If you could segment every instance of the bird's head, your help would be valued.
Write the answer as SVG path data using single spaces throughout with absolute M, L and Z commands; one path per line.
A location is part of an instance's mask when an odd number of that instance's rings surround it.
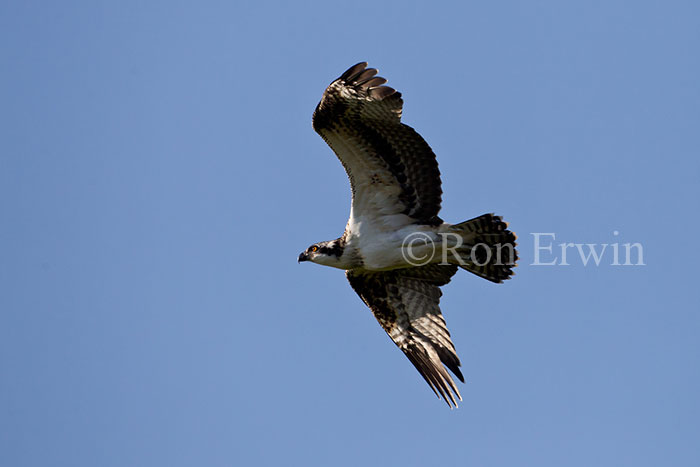
M 298 262 L 309 261 L 319 264 L 331 266 L 335 266 L 342 254 L 342 248 L 338 247 L 337 239 L 332 241 L 322 242 L 311 245 L 303 252 L 298 256 Z

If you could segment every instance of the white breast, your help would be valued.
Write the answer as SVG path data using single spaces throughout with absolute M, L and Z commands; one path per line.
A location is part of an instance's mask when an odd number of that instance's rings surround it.
M 397 214 L 386 216 L 368 218 L 368 216 L 355 216 L 352 210 L 346 229 L 348 233 L 346 248 L 356 253 L 362 260 L 366 269 L 373 270 L 385 270 L 411 266 L 415 265 L 407 259 L 404 247 L 406 241 L 419 235 L 428 241 L 427 248 L 413 250 L 413 254 L 420 256 L 440 240 L 436 232 L 437 228 L 425 225 L 414 225 L 414 220 L 403 214 Z

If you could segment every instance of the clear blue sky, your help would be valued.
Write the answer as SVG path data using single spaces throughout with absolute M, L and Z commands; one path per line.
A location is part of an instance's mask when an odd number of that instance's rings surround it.
M 348 2 L 3 2 L 0 11 L 0 462 L 4 466 L 464 465 L 473 466 L 700 466 L 700 309 L 698 297 L 698 201 L 700 197 L 700 8 L 696 2 L 457 2 L 453 3 Z M 341 166 L 311 127 L 311 114 L 326 85 L 349 66 L 364 59 L 377 68 L 405 98 L 404 121 L 417 129 L 435 149 L 443 175 L 443 218 L 454 223 L 491 211 L 503 215 L 520 237 L 521 264 L 513 281 L 497 286 L 462 271 L 444 290 L 443 310 L 464 366 L 463 404 L 454 412 L 438 401 L 410 363 L 390 341 L 338 271 L 295 260 L 309 244 L 340 236 L 349 212 L 350 190 Z M 642 243 L 646 266 L 583 265 L 571 249 L 568 266 L 533 266 L 533 232 L 555 233 L 557 243 Z

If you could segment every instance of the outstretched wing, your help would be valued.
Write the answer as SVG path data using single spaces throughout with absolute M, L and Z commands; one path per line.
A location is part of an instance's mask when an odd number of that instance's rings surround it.
M 328 86 L 313 115 L 313 127 L 330 146 L 343 164 L 350 180 L 353 198 L 352 210 L 354 216 L 379 226 L 415 223 L 437 225 L 443 222 L 438 216 L 441 204 L 441 180 L 435 155 L 423 138 L 412 128 L 400 122 L 403 102 L 400 93 L 384 84 L 386 79 L 375 76 L 378 70 L 368 67 L 364 61 L 352 67 Z
M 450 407 L 457 407 L 456 399 L 461 400 L 461 396 L 453 380 L 445 368 L 449 368 L 460 381 L 465 382 L 459 367 L 460 363 L 439 307 L 439 301 L 442 294 L 439 287 L 447 283 L 457 270 L 457 265 L 434 265 L 372 273 L 363 273 L 351 270 L 345 272 L 352 287 L 370 309 L 382 327 L 418 370 L 439 398 L 442 397 Z

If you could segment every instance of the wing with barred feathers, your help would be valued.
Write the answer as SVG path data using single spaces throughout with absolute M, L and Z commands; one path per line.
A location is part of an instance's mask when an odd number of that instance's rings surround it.
M 445 367 L 449 368 L 460 381 L 465 382 L 459 367 L 460 362 L 439 307 L 439 302 L 441 295 L 440 286 L 447 284 L 458 269 L 456 265 L 434 265 L 388 271 L 368 273 L 349 270 L 346 275 L 352 287 L 371 310 L 380 324 L 395 343 L 404 353 L 424 378 L 439 398 L 443 398 L 450 407 L 457 407 L 457 399 L 461 400 L 461 395 Z
M 377 226 L 388 225 L 393 229 L 400 224 L 418 224 L 439 225 L 443 221 L 438 217 L 442 195 L 440 175 L 434 152 L 422 137 L 414 130 L 401 122 L 403 100 L 400 93 L 385 85 L 386 79 L 376 76 L 378 70 L 367 67 L 367 62 L 362 62 L 350 68 L 328 86 L 313 115 L 313 127 L 331 147 L 343 165 L 350 180 L 353 198 L 352 205 L 353 215 Z

